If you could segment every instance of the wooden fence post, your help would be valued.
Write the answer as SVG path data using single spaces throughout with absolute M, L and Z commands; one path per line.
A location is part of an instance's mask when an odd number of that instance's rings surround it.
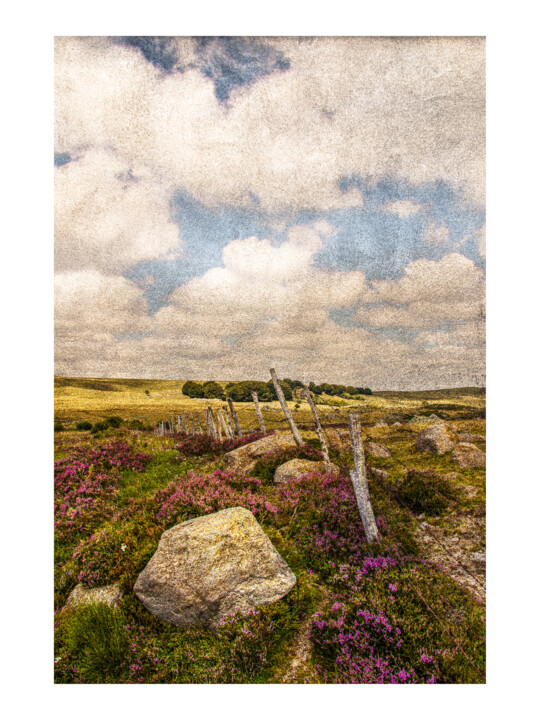
M 231 398 L 227 398 L 227 402 L 229 406 L 235 425 L 238 437 L 242 438 L 243 436 L 240 424 L 233 402 Z
M 364 451 L 361 433 L 361 427 L 360 418 L 357 413 L 350 413 L 348 416 L 348 421 L 352 444 L 354 459 L 355 469 L 350 471 L 350 475 L 355 493 L 362 522 L 368 543 L 378 542 L 378 530 L 370 501 Z
M 227 438 L 231 438 L 233 437 L 231 433 L 230 429 L 226 422 L 222 409 L 218 408 L 216 412 L 218 420 Z
M 217 440 L 221 439 L 218 436 L 218 430 L 211 405 L 208 408 L 208 418 L 211 430 L 211 432 L 213 439 Z
M 257 393 L 254 391 L 252 391 L 252 396 L 261 431 L 264 434 L 266 434 L 266 430 L 261 410 L 259 405 Z
M 297 428 L 291 413 L 288 407 L 280 384 L 276 372 L 274 368 L 270 368 L 271 377 L 280 403 L 285 416 L 287 420 L 296 443 L 300 447 L 305 444 Z
M 190 419 L 192 434 L 195 434 L 195 428 L 193 412 L 191 412 L 190 415 Z
M 204 408 L 204 414 L 206 426 L 206 434 L 212 437 L 213 437 L 213 435 L 210 423 L 208 409 L 207 407 L 205 410 Z
M 311 409 L 315 422 L 317 435 L 321 444 L 321 447 L 325 464 L 326 472 L 332 475 L 332 471 L 326 438 L 320 421 L 318 412 L 309 389 L 306 384 L 304 387 L 304 395 Z
M 203 434 L 203 430 L 200 418 L 199 413 L 198 411 L 195 411 L 195 413 L 200 434 Z
M 222 404 L 223 415 L 228 428 L 229 433 L 231 438 L 234 438 L 234 432 L 229 416 L 229 412 L 227 404 Z

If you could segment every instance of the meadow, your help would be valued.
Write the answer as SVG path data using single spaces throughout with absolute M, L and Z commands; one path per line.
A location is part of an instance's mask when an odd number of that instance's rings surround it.
M 307 445 L 297 450 L 270 454 L 258 463 L 250 478 L 238 477 L 223 467 L 224 452 L 261 436 L 252 403 L 235 403 L 246 438 L 218 442 L 198 435 L 155 435 L 153 426 L 182 412 L 221 406 L 222 401 L 185 398 L 179 381 L 55 378 L 55 598 L 55 682 L 70 683 L 485 683 L 485 571 L 476 559 L 485 551 L 485 468 L 459 469 L 448 454 L 417 453 L 413 445 L 421 428 L 408 420 L 435 413 L 458 432 L 485 435 L 485 392 L 476 388 L 410 393 L 379 393 L 357 400 L 322 395 L 317 400 L 324 427 L 346 428 L 347 411 L 359 411 L 366 441 L 375 440 L 389 449 L 391 458 L 367 457 L 369 465 L 389 473 L 385 481 L 370 478 L 370 493 L 381 542 L 367 545 L 348 472 L 353 458 L 345 448 L 331 448 L 331 459 L 340 469 L 338 476 L 312 472 L 277 486 L 273 481 L 274 468 L 292 457 L 321 458 L 310 409 L 300 397 L 288 403 Z M 162 532 L 180 522 L 236 505 L 249 508 L 298 579 L 295 588 L 278 602 L 225 618 L 214 632 L 200 627 L 182 629 L 160 622 L 146 610 L 132 591 L 135 581 L 155 551 Z M 118 583 L 123 595 L 115 609 L 103 604 L 65 607 L 67 597 L 79 582 L 90 588 Z M 277 401 L 262 404 L 267 432 L 288 431 Z M 113 425 L 95 432 L 76 429 L 77 424 L 102 422 L 117 417 Z

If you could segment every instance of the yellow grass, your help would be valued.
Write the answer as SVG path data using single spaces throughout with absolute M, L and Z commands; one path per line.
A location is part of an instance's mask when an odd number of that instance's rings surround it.
M 184 412 L 202 411 L 209 405 L 216 408 L 223 404 L 221 400 L 193 399 L 182 395 L 181 391 L 184 381 L 167 380 L 66 378 L 55 378 L 55 419 L 68 424 L 85 420 L 95 422 L 113 416 L 118 416 L 125 420 L 138 420 L 151 425 Z M 329 403 L 318 405 L 321 415 L 341 415 L 346 422 L 346 411 L 353 408 L 361 409 L 365 419 L 376 419 L 384 412 L 405 410 L 426 414 L 432 413 L 430 406 L 456 405 L 477 408 L 485 406 L 485 396 L 480 389 L 466 389 L 401 393 L 377 393 L 357 401 L 347 401 L 325 395 L 320 399 Z M 279 402 L 261 402 L 266 425 L 268 429 L 286 428 Z M 247 430 L 259 428 L 253 403 L 235 403 L 242 427 Z M 298 423 L 312 423 L 313 419 L 306 401 L 296 401 L 288 403 Z M 295 402 L 300 402 L 300 409 L 294 410 Z

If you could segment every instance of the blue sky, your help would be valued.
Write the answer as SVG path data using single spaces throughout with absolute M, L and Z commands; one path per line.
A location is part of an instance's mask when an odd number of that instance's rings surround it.
M 271 352 L 285 374 L 390 387 L 439 386 L 483 382 L 483 289 L 485 265 L 483 42 L 475 39 L 314 38 L 123 38 L 58 38 L 56 43 L 57 107 L 55 152 L 56 194 L 57 371 L 66 374 L 181 377 L 263 375 Z

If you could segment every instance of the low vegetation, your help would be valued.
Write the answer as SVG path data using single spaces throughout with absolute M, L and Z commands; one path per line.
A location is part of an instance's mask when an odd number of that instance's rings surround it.
M 402 404 L 369 398 L 371 406 L 358 405 L 368 435 L 389 448 L 393 458 L 368 458 L 368 464 L 388 472 L 387 483 L 369 482 L 381 543 L 367 546 L 348 472 L 353 460 L 346 451 L 332 450 L 332 459 L 340 468 L 339 476 L 311 473 L 277 486 L 273 481 L 274 468 L 294 456 L 320 460 L 320 450 L 312 430 L 302 430 L 308 442 L 304 448 L 284 453 L 267 453 L 247 479 L 223 468 L 223 454 L 242 442 L 253 441 L 259 434 L 220 443 L 205 436 L 179 434 L 160 437 L 149 430 L 148 416 L 116 409 L 134 407 L 120 398 L 138 393 L 142 407 L 165 381 L 104 381 L 107 390 L 89 388 L 86 379 L 81 386 L 60 383 L 57 421 L 65 426 L 55 434 L 55 678 L 58 683 L 230 683 L 295 682 L 334 683 L 482 683 L 485 678 L 484 608 L 477 595 L 448 571 L 449 558 L 426 552 L 415 515 L 422 513 L 436 530 L 454 532 L 457 522 L 484 513 L 485 485 L 483 468 L 461 470 L 456 478 L 449 453 L 442 456 L 414 452 L 415 429 L 405 423 L 395 427 L 374 427 L 377 419 L 424 413 L 425 397 L 406 398 Z M 298 579 L 295 588 L 279 602 L 225 618 L 214 632 L 201 628 L 182 629 L 157 621 L 133 594 L 134 583 L 156 549 L 162 532 L 180 522 L 235 505 L 250 509 Z M 81 581 L 87 588 L 119 583 L 123 596 L 114 610 L 103 604 L 65 607 L 70 591 Z M 481 408 L 456 393 L 449 400 L 460 408 L 448 411 L 459 432 L 485 433 L 485 421 L 478 416 Z M 115 406 L 107 403 L 101 416 L 92 413 L 86 392 L 118 396 Z M 84 409 L 67 408 L 65 393 L 82 393 L 88 404 Z M 307 659 L 290 669 L 300 638 L 307 638 Z M 238 409 L 244 428 L 251 415 L 239 403 Z M 159 407 L 155 421 L 173 414 Z M 483 550 L 483 539 L 475 538 L 475 550 Z M 476 418 L 462 419 L 463 407 Z M 278 418 L 267 426 L 281 427 Z

